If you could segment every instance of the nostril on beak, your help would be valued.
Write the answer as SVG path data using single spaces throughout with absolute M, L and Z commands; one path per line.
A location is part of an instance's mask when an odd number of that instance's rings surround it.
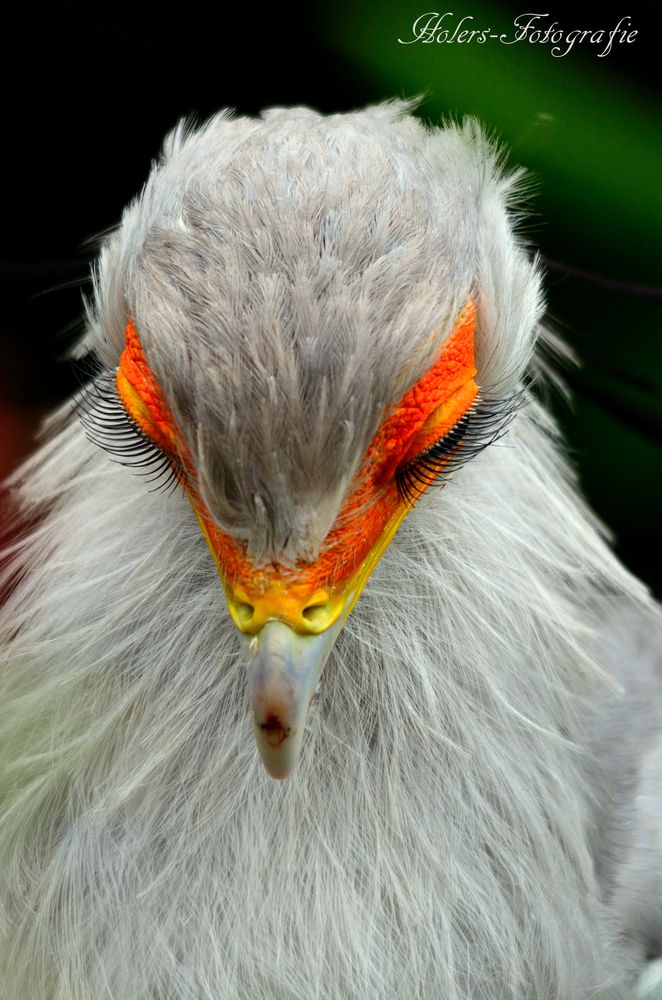
M 312 626 L 316 629 L 326 628 L 331 623 L 333 610 L 331 601 L 323 600 L 305 607 L 302 612 L 302 617 Z
M 252 604 L 242 601 L 235 601 L 234 606 L 237 622 L 240 628 L 244 629 L 250 626 L 254 613 L 255 609 Z
M 267 622 L 274 620 L 283 622 L 299 635 L 315 635 L 323 632 L 333 625 L 342 612 L 343 598 L 321 589 L 301 594 L 304 587 L 295 585 L 290 589 L 275 585 L 273 589 L 265 588 L 263 593 L 253 593 L 242 586 L 234 589 L 228 595 L 228 608 L 236 626 L 244 634 L 257 635 Z

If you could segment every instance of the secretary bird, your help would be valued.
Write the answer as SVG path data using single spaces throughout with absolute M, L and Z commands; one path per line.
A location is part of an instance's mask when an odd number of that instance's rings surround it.
M 78 356 L 97 359 L 92 383 L 48 420 L 43 442 L 9 482 L 17 509 L 30 525 L 10 547 L 0 625 L 0 997 L 7 1000 L 576 1000 L 635 997 L 644 964 L 662 953 L 662 670 L 654 648 L 659 614 L 643 586 L 618 562 L 579 493 L 552 418 L 532 390 L 551 370 L 537 347 L 562 349 L 541 325 L 541 273 L 515 231 L 522 172 L 510 172 L 475 122 L 428 129 L 399 101 L 326 117 L 306 108 L 272 109 L 255 119 L 219 114 L 198 129 L 179 124 L 140 194 L 102 248 Z

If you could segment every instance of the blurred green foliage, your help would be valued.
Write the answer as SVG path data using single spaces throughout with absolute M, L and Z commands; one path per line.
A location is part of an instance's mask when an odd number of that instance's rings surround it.
M 622 27 L 639 30 L 641 36 L 630 45 L 616 43 L 609 55 L 597 57 L 604 47 L 583 43 L 562 58 L 553 58 L 550 44 L 487 42 L 399 44 L 413 39 L 412 25 L 431 5 L 387 0 L 378 6 L 359 0 L 343 0 L 320 15 L 318 33 L 334 49 L 352 84 L 357 104 L 396 96 L 425 98 L 418 114 L 434 123 L 445 117 L 477 116 L 509 150 L 509 160 L 530 170 L 534 196 L 525 207 L 524 237 L 547 258 L 624 283 L 661 287 L 662 199 L 659 194 L 662 145 L 658 96 L 647 83 L 645 59 L 637 64 L 637 50 L 646 42 L 636 15 Z M 622 557 L 657 589 L 662 583 L 657 555 L 660 490 L 659 432 L 662 425 L 662 340 L 660 335 L 661 301 L 590 281 L 550 268 L 546 282 L 550 320 L 583 361 L 583 368 L 569 377 L 575 395 L 571 407 L 555 402 L 590 502 L 614 531 Z M 490 33 L 515 38 L 514 17 L 529 9 L 475 3 L 434 8 L 439 14 L 452 11 L 444 23 L 452 31 L 464 17 L 463 29 L 490 29 Z M 556 20 L 562 30 L 614 28 L 621 17 L 605 11 L 550 14 L 546 24 Z

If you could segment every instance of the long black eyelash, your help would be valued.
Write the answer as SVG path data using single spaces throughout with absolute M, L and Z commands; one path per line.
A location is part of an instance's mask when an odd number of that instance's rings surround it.
M 471 407 L 445 435 L 420 455 L 396 472 L 395 481 L 401 501 L 412 505 L 428 485 L 445 485 L 449 475 L 491 444 L 503 437 L 516 413 L 526 401 L 524 389 L 504 398 L 482 398 L 478 396 Z
M 117 394 L 114 373 L 105 371 L 97 375 L 83 390 L 77 402 L 77 409 L 88 439 L 108 453 L 114 462 L 134 469 L 150 483 L 155 483 L 148 492 L 172 491 L 182 479 L 182 473 L 171 457 L 160 450 L 130 417 Z

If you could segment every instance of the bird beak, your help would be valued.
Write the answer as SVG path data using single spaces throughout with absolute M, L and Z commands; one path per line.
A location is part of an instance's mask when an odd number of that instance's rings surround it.
M 255 636 L 242 635 L 241 640 L 246 664 L 255 737 L 262 761 L 269 774 L 276 779 L 286 779 L 296 766 L 300 752 L 305 724 L 323 668 L 344 621 L 344 616 L 322 633 L 305 635 L 299 634 L 282 621 L 275 620 L 267 621 Z

